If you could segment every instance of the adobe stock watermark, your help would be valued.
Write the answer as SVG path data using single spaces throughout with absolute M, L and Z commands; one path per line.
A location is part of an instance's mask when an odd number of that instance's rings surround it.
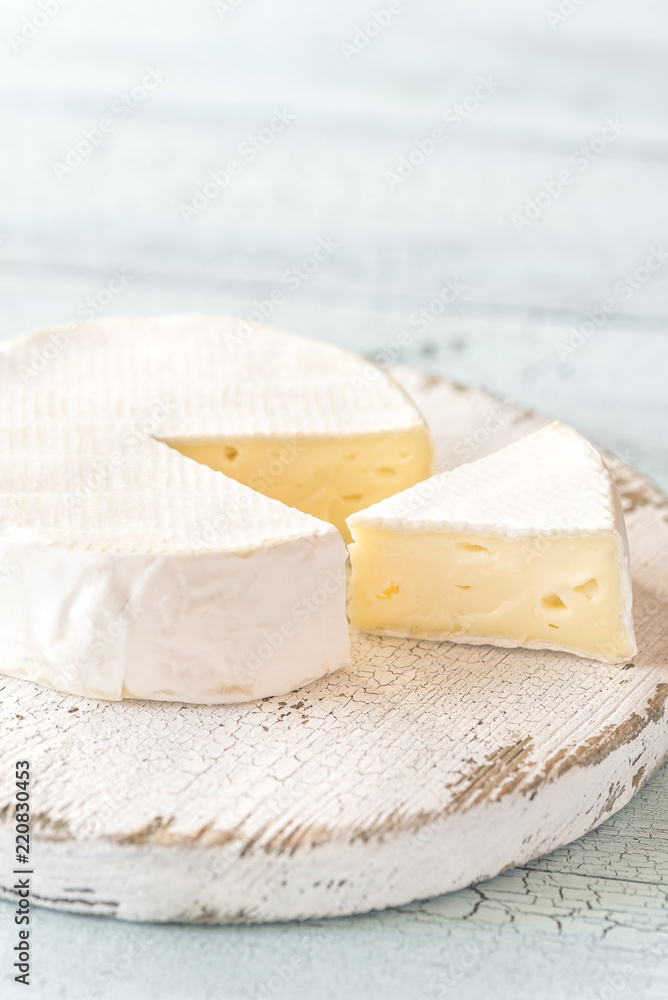
M 653 594 L 642 602 L 642 617 L 643 621 L 651 621 L 659 613 L 665 620 L 668 610 L 668 581 L 661 580 L 658 584 Z
M 508 426 L 515 418 L 516 413 L 513 408 L 499 401 L 487 407 L 483 418 L 477 427 L 457 440 L 453 448 L 454 453 L 461 461 L 461 465 L 475 458 L 480 450 L 485 447 L 496 434 Z
M 77 837 L 94 838 L 127 801 L 127 790 L 117 783 L 101 783 L 96 789 L 94 798 L 95 810 L 88 812 L 92 803 L 89 798 L 86 803 L 87 814 L 81 823 L 77 825 Z M 157 779 L 161 772 L 161 768 L 155 756 L 148 756 L 146 760 L 136 761 L 136 768 L 141 770 L 141 781 Z M 90 744 L 75 733 L 68 741 L 68 749 L 72 759 L 77 755 L 83 760 L 90 753 Z M 141 611 L 133 616 L 133 620 L 137 620 Z M 120 616 L 115 622 L 121 622 Z M 128 619 L 126 626 L 130 623 Z
M 224 340 L 227 347 L 232 349 L 241 345 L 251 337 L 259 325 L 267 322 L 274 314 L 277 308 L 286 301 L 286 293 L 282 287 L 276 287 L 267 294 L 266 298 L 255 300 L 245 318 L 238 321 L 235 332 L 225 331 Z M 284 271 L 281 277 L 282 285 L 293 291 L 299 290 L 334 253 L 341 247 L 332 237 L 320 238 L 310 253 Z
M 16 567 L 11 563 L 5 554 L 0 553 L 0 591 L 7 584 L 10 582 L 13 573 Z
M 84 652 L 80 653 L 73 661 L 55 668 L 59 683 L 70 684 L 78 678 L 86 675 L 91 669 L 95 669 L 100 666 L 105 653 L 118 641 L 126 638 L 128 630 L 132 623 L 140 619 L 146 611 L 131 599 L 122 608 L 117 616 L 105 623 L 104 627 L 95 627 L 94 635 Z
M 281 134 L 294 121 L 296 116 L 284 108 L 274 108 L 272 116 L 267 124 L 255 134 L 247 136 L 238 146 L 236 150 L 237 158 L 230 159 L 221 170 L 211 172 L 201 187 L 195 189 L 189 203 L 179 203 L 178 210 L 183 221 L 188 224 L 210 205 L 231 184 L 232 180 L 240 176 L 244 167 L 252 162 L 273 143 L 277 135 Z
M 600 504 L 601 492 L 600 476 L 596 476 L 585 483 L 579 493 L 579 499 L 571 501 L 561 512 L 550 517 L 550 523 L 534 535 L 525 537 L 521 540 L 520 555 L 529 565 L 549 552 L 556 538 L 560 536 L 572 534 L 578 531 L 583 517 L 596 505 Z M 624 622 L 618 619 L 614 628 L 606 638 L 597 637 L 595 648 L 599 654 L 613 662 L 619 658 L 620 648 L 628 649 L 628 637 Z M 586 587 L 588 582 L 584 578 L 579 586 Z
M 556 7 L 545 11 L 545 17 L 552 31 L 569 19 L 581 7 L 588 1 L 586 0 L 560 0 Z
M 255 1000 L 270 1000 L 281 992 L 291 982 L 295 975 L 306 966 L 306 959 L 297 953 L 274 966 L 269 977 L 265 981 L 260 983 L 255 994 Z
M 549 527 L 542 530 L 540 534 L 525 537 L 521 543 L 520 551 L 529 563 L 544 554 L 549 548 L 555 536 L 572 532 L 579 530 L 580 522 L 587 508 L 600 501 L 601 490 L 599 477 L 597 477 L 585 483 L 579 495 L 580 500 L 574 500 L 558 514 L 551 515 Z
M 156 435 L 160 427 L 176 410 L 175 404 L 170 401 L 157 398 L 154 402 L 150 412 L 127 427 L 120 436 L 118 448 L 105 457 L 94 462 L 86 474 L 79 478 L 72 499 L 72 503 L 82 502 L 91 496 L 94 492 L 103 488 L 111 478 L 116 470 L 126 461 L 128 451 Z
M 477 84 L 470 94 L 461 101 L 446 109 L 442 114 L 442 119 L 447 127 L 435 126 L 428 135 L 416 141 L 410 151 L 399 159 L 393 171 L 387 171 L 383 176 L 391 191 L 395 191 L 398 186 L 410 178 L 429 159 L 433 156 L 437 149 L 448 141 L 449 136 L 448 131 L 457 130 L 495 93 L 500 89 L 501 83 L 490 76 L 479 77 Z
M 403 0 L 388 0 L 387 4 L 383 7 L 373 10 L 368 20 L 356 27 L 349 42 L 342 42 L 339 47 L 346 62 L 350 64 L 353 59 L 367 48 L 371 42 L 381 34 L 403 10 Z
M 269 976 L 251 986 L 251 992 L 247 995 L 254 1000 L 273 1000 L 285 992 L 286 997 L 290 1000 L 304 990 L 297 990 L 294 985 L 286 992 L 287 988 L 297 974 L 307 966 L 307 958 L 298 953 L 294 953 L 289 957 L 285 956 L 272 966 Z M 306 933 L 306 941 L 315 954 L 320 951 L 325 943 L 330 940 L 328 929 L 322 926 L 304 925 Z
M 625 994 L 633 980 L 637 979 L 638 969 L 634 965 L 627 963 L 618 971 L 604 977 L 602 983 L 598 982 L 592 986 L 590 996 L 592 1000 L 615 1000 L 623 991 Z
M 299 458 L 305 453 L 305 445 L 295 439 L 282 442 L 280 454 L 273 456 L 264 466 L 257 468 L 248 481 L 249 491 L 240 491 L 233 504 L 229 503 L 224 510 L 204 522 L 198 535 L 192 539 L 192 547 L 199 550 L 218 544 L 222 536 L 233 524 L 237 522 L 247 506 L 255 500 L 252 491 L 263 493 Z
M 20 26 L 14 31 L 8 33 L 7 39 L 14 52 L 20 51 L 40 34 L 43 29 L 59 14 L 63 7 L 68 6 L 71 0 L 41 0 L 31 14 L 24 16 Z
M 85 992 L 73 995 L 70 1000 L 96 1000 L 106 994 L 111 984 L 122 977 L 127 978 L 128 973 L 135 961 L 151 947 L 151 939 L 147 937 L 135 937 L 127 948 L 107 965 L 96 967 L 94 983 L 85 989 Z M 122 799 L 117 804 L 117 810 L 123 803 Z
M 526 198 L 524 211 L 512 213 L 510 220 L 519 235 L 530 226 L 575 182 L 577 173 L 583 173 L 604 154 L 628 126 L 618 118 L 607 118 L 600 134 L 581 146 L 570 155 L 569 162 L 575 171 L 565 167 L 555 177 L 545 181 L 540 191 L 532 198 Z
M 424 306 L 408 315 L 408 324 L 412 329 L 403 330 L 390 341 L 384 344 L 373 356 L 373 361 L 363 371 L 352 376 L 352 385 L 359 388 L 378 379 L 381 374 L 380 366 L 396 363 L 408 348 L 415 343 L 416 334 L 423 334 L 466 290 L 466 285 L 458 278 L 446 280 L 439 293 Z
M 555 345 L 555 349 L 561 362 L 576 353 L 598 332 L 606 325 L 610 317 L 619 311 L 621 304 L 629 301 L 638 291 L 644 287 L 654 274 L 663 268 L 668 261 L 668 252 L 660 245 L 659 247 L 652 247 L 642 263 L 632 271 L 626 273 L 614 283 L 613 288 L 617 296 L 605 300 L 597 307 L 586 311 L 587 318 L 576 327 L 572 325 L 569 329 L 570 335 L 567 341 L 560 340 Z
M 578 494 L 579 498 L 570 502 L 560 513 L 551 515 L 549 525 L 541 530 L 540 534 L 528 536 L 522 540 L 520 551 L 529 563 L 544 554 L 549 548 L 556 536 L 578 531 L 583 516 L 588 509 L 600 502 L 601 490 L 600 478 L 598 474 L 591 479 L 584 483 Z
M 245 3 L 245 0 L 213 0 L 213 8 L 220 20 L 224 20 L 226 17 L 235 12 Z
M 608 961 L 598 964 L 598 968 L 588 976 L 589 983 L 582 982 L 582 997 L 587 1000 L 628 1000 L 628 997 L 636 993 L 639 972 L 646 969 L 649 963 L 660 963 L 660 967 L 664 969 L 668 954 L 668 935 L 663 930 L 653 930 L 650 942 L 632 956 L 632 961 L 611 970 Z M 646 926 L 642 927 L 642 933 L 646 934 Z
M 639 971 L 647 969 L 648 963 L 659 963 L 661 968 L 664 968 L 668 955 L 668 936 L 665 931 L 655 930 L 649 944 L 645 945 L 640 952 L 632 955 L 633 962 L 628 962 L 611 972 L 607 962 L 602 964 L 596 973 L 592 972 L 588 986 L 583 989 L 582 996 L 588 1000 L 625 1000 L 635 992 Z
M 148 67 L 140 82 L 114 100 L 110 107 L 111 117 L 101 118 L 95 127 L 84 129 L 77 141 L 67 147 L 62 161 L 52 161 L 52 169 L 57 179 L 61 182 L 70 175 L 103 144 L 108 136 L 116 131 L 118 123 L 127 119 L 167 78 L 168 74 L 157 67 Z
M 126 267 L 114 270 L 107 284 L 80 302 L 76 308 L 77 315 L 84 321 L 89 321 L 98 317 L 111 303 L 133 281 L 135 276 Z
M 483 942 L 471 942 L 457 949 L 456 957 L 447 967 L 440 970 L 438 974 L 430 979 L 428 986 L 428 996 L 436 998 L 454 997 L 453 990 L 457 988 L 466 977 L 479 969 L 482 960 L 488 958 L 498 950 L 498 944 L 490 941 Z
M 322 580 L 321 585 L 295 603 L 290 610 L 290 617 L 272 630 L 265 630 L 264 640 L 248 653 L 245 664 L 234 666 L 233 671 L 238 685 L 243 687 L 249 685 L 256 673 L 264 668 L 274 655 L 282 649 L 288 641 L 296 636 L 300 625 L 306 625 L 314 615 L 318 614 L 329 601 L 331 597 L 339 594 L 346 586 L 347 576 L 345 566 L 335 570 L 329 569 Z
M 40 350 L 32 348 L 30 364 L 22 364 L 17 368 L 23 383 L 28 383 L 41 374 L 55 358 L 59 356 L 81 332 L 82 324 L 72 322 L 54 331 Z M 126 268 L 113 270 L 110 280 L 105 285 L 79 303 L 75 310 L 83 321 L 92 320 L 99 316 L 104 310 L 128 285 L 134 279 L 134 275 Z

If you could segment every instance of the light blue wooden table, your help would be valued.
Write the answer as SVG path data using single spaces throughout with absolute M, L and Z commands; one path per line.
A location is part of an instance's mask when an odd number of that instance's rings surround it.
M 668 7 L 648 0 L 585 0 L 581 4 L 544 0 L 404 1 L 369 5 L 345 0 L 225 0 L 182 5 L 175 0 L 51 1 L 45 20 L 37 3 L 5 0 L 0 11 L 0 337 L 93 315 L 203 311 L 249 315 L 278 290 L 285 294 L 270 321 L 379 357 L 395 350 L 397 336 L 406 329 L 414 336 L 394 359 L 487 389 L 570 422 L 668 488 L 668 204 L 665 181 L 668 156 Z M 395 911 L 317 924 L 253 927 L 137 926 L 36 910 L 32 997 L 47 1000 L 186 998 L 431 998 L 611 1000 L 668 996 L 668 772 L 664 768 L 623 812 L 575 845 L 477 887 Z M 0 978 L 2 999 L 27 994 L 11 982 L 12 907 L 0 903 Z M 329 248 L 316 268 L 309 259 L 320 240 Z

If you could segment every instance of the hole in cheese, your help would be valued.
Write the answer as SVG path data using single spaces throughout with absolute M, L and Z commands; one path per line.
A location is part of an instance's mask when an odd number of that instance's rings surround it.
M 237 457 L 239 453 L 238 449 L 232 446 L 227 445 L 224 450 L 225 458 L 229 460 L 233 460 Z
M 481 545 L 468 543 L 464 542 L 458 542 L 455 547 L 460 550 L 472 552 L 484 552 L 488 554 L 492 554 L 490 550 Z
M 592 578 L 581 585 L 574 587 L 573 590 L 579 593 L 583 593 L 587 599 L 592 599 L 600 589 L 598 582 Z
M 459 589 L 467 590 L 471 589 L 470 585 L 454 585 Z
M 542 605 L 549 610 L 566 610 L 566 606 L 557 593 L 551 593 L 544 596 L 541 601 Z
M 376 595 L 377 598 L 383 600 L 389 600 L 393 596 L 400 593 L 400 586 L 392 584 L 387 588 L 383 592 Z

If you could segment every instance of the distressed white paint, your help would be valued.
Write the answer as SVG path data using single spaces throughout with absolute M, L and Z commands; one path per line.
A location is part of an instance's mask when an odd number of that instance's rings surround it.
M 4 681 L 2 748 L 5 760 L 20 756 L 28 743 L 34 774 L 36 896 L 43 905 L 141 920 L 260 921 L 361 912 L 456 889 L 548 852 L 579 837 L 628 801 L 668 754 L 668 723 L 665 716 L 668 587 L 662 577 L 668 557 L 667 507 L 662 497 L 628 468 L 612 464 L 625 500 L 633 565 L 639 652 L 632 667 L 621 669 L 557 654 L 363 637 L 356 638 L 353 667 L 286 698 L 223 708 L 141 703 L 100 704 L 64 696 L 17 681 Z M 424 412 L 436 436 L 440 469 L 462 459 L 465 444 L 480 456 L 539 426 L 541 420 L 487 397 L 405 370 L 398 374 Z M 9 856 L 11 776 L 1 775 L 3 864 Z

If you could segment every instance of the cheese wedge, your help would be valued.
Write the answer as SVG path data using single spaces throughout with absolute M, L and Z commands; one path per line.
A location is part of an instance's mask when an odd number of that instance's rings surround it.
M 632 599 L 627 540 L 619 496 L 599 453 L 575 431 L 557 422 L 489 456 L 442 474 L 351 516 L 348 522 L 354 541 L 350 548 L 352 567 L 351 622 L 356 628 L 394 635 L 559 650 L 610 663 L 623 663 L 636 653 L 631 607 Z
M 48 330 L 0 345 L 0 671 L 77 694 L 109 699 L 146 698 L 211 703 L 239 701 L 285 693 L 344 665 L 350 656 L 345 600 L 347 551 L 337 527 L 347 513 L 431 474 L 431 439 L 416 408 L 386 375 L 350 353 L 277 330 L 225 318 L 167 317 L 159 319 L 110 319 Z

